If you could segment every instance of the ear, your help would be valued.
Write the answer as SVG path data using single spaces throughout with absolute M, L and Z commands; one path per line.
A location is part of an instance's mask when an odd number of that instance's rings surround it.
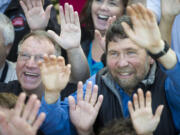
M 9 45 L 5 46 L 6 50 L 6 57 L 8 55 L 11 49 L 12 45 L 13 44 L 7 44 Z

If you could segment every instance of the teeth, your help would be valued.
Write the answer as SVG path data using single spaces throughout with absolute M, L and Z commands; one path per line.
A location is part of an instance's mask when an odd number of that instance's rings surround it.
M 25 75 L 34 76 L 38 76 L 38 74 L 27 72 L 25 72 Z
M 130 75 L 130 73 L 119 73 L 124 76 Z
M 102 15 L 98 15 L 98 18 L 101 19 L 107 20 L 109 17 L 109 16 Z

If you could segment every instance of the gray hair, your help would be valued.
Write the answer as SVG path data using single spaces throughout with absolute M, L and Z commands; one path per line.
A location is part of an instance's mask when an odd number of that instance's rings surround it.
M 14 28 L 11 21 L 7 16 L 2 13 L 0 13 L 0 32 L 2 32 L 3 37 L 4 41 L 4 45 L 6 46 L 10 44 L 13 44 L 15 36 Z
M 38 31 L 33 31 L 30 33 L 24 36 L 22 40 L 19 42 L 18 49 L 18 54 L 21 50 L 21 47 L 24 41 L 28 38 L 32 36 L 40 38 L 46 38 L 53 43 L 53 44 L 55 48 L 55 54 L 53 55 L 60 56 L 61 56 L 61 48 L 58 43 L 54 40 L 48 32 L 40 30 L 36 30 Z

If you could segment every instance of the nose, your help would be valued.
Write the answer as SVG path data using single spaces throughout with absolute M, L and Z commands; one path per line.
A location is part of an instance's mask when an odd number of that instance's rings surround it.
M 37 63 L 34 58 L 34 55 L 33 57 L 32 55 L 30 59 L 26 61 L 26 66 L 30 68 L 36 68 L 37 67 Z
M 117 63 L 119 67 L 124 67 L 128 66 L 128 61 L 125 57 L 121 57 L 120 59 L 119 57 L 118 63 Z
M 108 5 L 106 1 L 105 1 L 101 4 L 100 9 L 104 10 L 108 10 Z

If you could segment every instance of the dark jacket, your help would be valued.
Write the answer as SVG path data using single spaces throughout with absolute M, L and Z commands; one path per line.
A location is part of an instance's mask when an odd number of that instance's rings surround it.
M 24 36 L 25 35 L 29 33 L 30 31 L 28 24 L 23 11 L 19 3 L 19 0 L 11 0 L 11 2 L 8 7 L 4 13 L 4 14 L 10 18 L 15 29 L 15 40 L 10 52 L 8 56 L 8 60 L 15 62 L 17 59 L 17 52 L 18 44 Z M 50 18 L 48 25 L 46 29 L 55 31 L 55 32 L 59 34 L 60 32 L 60 27 L 57 22 L 56 13 L 55 9 L 52 6 Z M 44 10 L 51 2 L 48 0 L 44 0 Z
M 96 133 L 100 132 L 98 130 L 100 129 L 106 124 L 111 121 L 115 119 L 118 119 L 123 117 L 122 112 L 122 106 L 121 99 L 120 95 L 115 86 L 115 83 L 112 78 L 110 74 L 108 73 L 106 68 L 105 68 L 98 73 L 96 77 L 96 83 L 99 87 L 99 93 L 97 94 L 102 94 L 104 97 L 104 99 L 97 118 L 94 127 Z M 146 86 L 143 84 L 141 82 L 137 88 L 141 87 L 144 91 L 144 93 L 148 90 L 150 90 L 152 94 L 152 109 L 154 114 L 156 109 L 157 109 L 158 105 L 162 104 L 164 105 L 164 109 L 161 118 L 160 122 L 157 128 L 154 133 L 154 135 L 175 135 L 177 134 L 177 130 L 175 128 L 170 110 L 166 99 L 166 95 L 164 85 L 166 77 L 166 75 L 158 68 L 156 71 L 155 76 L 155 80 L 153 84 L 151 85 Z M 137 90 L 136 88 L 135 93 Z

